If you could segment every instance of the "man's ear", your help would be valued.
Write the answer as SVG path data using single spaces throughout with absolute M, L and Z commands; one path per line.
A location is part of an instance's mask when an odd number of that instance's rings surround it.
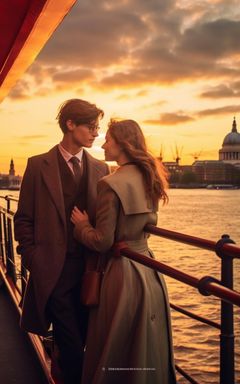
M 76 126 L 76 125 L 73 121 L 69 119 L 69 120 L 66 121 L 66 125 L 69 131 L 73 131 Z

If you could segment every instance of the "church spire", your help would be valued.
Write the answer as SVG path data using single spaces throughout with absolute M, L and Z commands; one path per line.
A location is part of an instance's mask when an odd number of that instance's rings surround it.
M 232 127 L 232 132 L 237 132 L 237 126 L 235 116 L 234 117 Z
M 9 175 L 15 176 L 13 175 L 15 175 L 15 171 L 13 159 L 12 158 L 10 164 Z

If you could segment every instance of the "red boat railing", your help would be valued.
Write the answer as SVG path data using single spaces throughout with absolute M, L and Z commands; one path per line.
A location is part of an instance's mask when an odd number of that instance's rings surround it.
M 199 279 L 169 266 L 158 261 L 135 252 L 123 245 L 119 249 L 120 254 L 153 269 L 195 288 L 203 295 L 213 295 L 221 300 L 221 320 L 219 324 L 210 320 L 193 313 L 171 303 L 171 307 L 185 315 L 220 330 L 220 384 L 234 384 L 234 318 L 233 305 L 240 306 L 240 293 L 233 290 L 233 259 L 236 258 L 240 259 L 240 248 L 236 247 L 228 235 L 223 235 L 221 239 L 217 242 L 159 228 L 148 224 L 145 228 L 146 232 L 172 240 L 215 252 L 221 259 L 221 280 L 217 280 L 212 276 L 205 276 Z M 16 203 L 18 199 L 8 196 L 0 196 L 0 199 L 4 199 L 7 206 L 5 208 L 0 205 L 0 259 L 1 263 L 5 269 L 7 279 L 17 291 L 20 298 L 23 296 L 26 284 L 27 273 L 20 260 L 18 264 L 14 260 L 19 257 L 16 253 L 13 238 L 13 217 L 14 213 L 10 208 L 11 201 Z M 188 380 L 191 384 L 197 384 L 197 381 L 193 378 L 180 367 L 176 365 L 178 372 Z M 40 337 L 40 342 L 43 341 L 43 352 L 41 360 L 45 370 L 49 370 L 48 363 L 46 360 L 46 350 L 44 350 L 44 341 Z M 36 351 L 39 355 L 39 346 Z M 22 283 L 19 288 L 19 281 Z
M 215 252 L 217 256 L 221 258 L 221 279 L 220 283 L 223 289 L 227 288 L 233 292 L 233 260 L 236 259 L 240 259 L 240 248 L 234 245 L 234 241 L 230 239 L 228 235 L 222 235 L 222 238 L 216 242 L 187 235 L 155 227 L 149 224 L 146 229 L 150 233 L 176 241 L 179 241 L 186 244 L 193 245 L 199 248 L 206 249 Z M 239 298 L 235 297 L 237 300 L 232 300 L 233 296 L 232 292 L 229 296 L 230 300 L 225 301 L 223 297 L 221 297 L 221 303 L 220 346 L 220 384 L 234 384 L 235 382 L 234 355 L 235 357 L 234 348 L 234 315 L 233 304 L 239 305 Z M 199 288 L 200 293 L 204 294 L 205 291 L 201 292 L 201 287 Z M 234 294 L 239 297 L 239 292 Z M 204 283 L 204 278 L 202 280 Z

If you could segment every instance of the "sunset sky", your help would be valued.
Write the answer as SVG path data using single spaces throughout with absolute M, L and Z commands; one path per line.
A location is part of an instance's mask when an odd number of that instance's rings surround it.
M 28 157 L 48 150 L 61 140 L 62 135 L 55 119 L 59 105 L 68 98 L 82 98 L 95 103 L 105 111 L 105 116 L 101 124 L 101 133 L 90 152 L 103 160 L 103 151 L 99 148 L 103 142 L 108 120 L 112 117 L 131 118 L 138 121 L 144 132 L 150 149 L 157 156 L 162 148 L 164 161 L 173 161 L 176 154 L 176 146 L 181 154 L 181 164 L 191 164 L 194 160 L 194 155 L 200 154 L 199 159 L 218 159 L 218 151 L 221 147 L 224 136 L 231 130 L 234 115 L 240 128 L 240 9 L 239 0 L 123 0 L 119 1 L 89 0 L 79 0 L 49 40 L 33 64 L 0 105 L 0 122 L 1 130 L 0 153 L 0 173 L 8 173 L 10 158 L 14 157 L 16 174 L 22 174 Z

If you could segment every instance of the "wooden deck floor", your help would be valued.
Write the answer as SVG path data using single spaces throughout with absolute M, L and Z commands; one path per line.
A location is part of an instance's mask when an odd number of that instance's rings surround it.
M 32 346 L 26 334 L 20 330 L 19 323 L 19 316 L 17 311 L 12 302 L 5 285 L 0 281 L 0 384 L 47 384 L 48 380 L 44 374 L 40 364 L 37 359 Z

